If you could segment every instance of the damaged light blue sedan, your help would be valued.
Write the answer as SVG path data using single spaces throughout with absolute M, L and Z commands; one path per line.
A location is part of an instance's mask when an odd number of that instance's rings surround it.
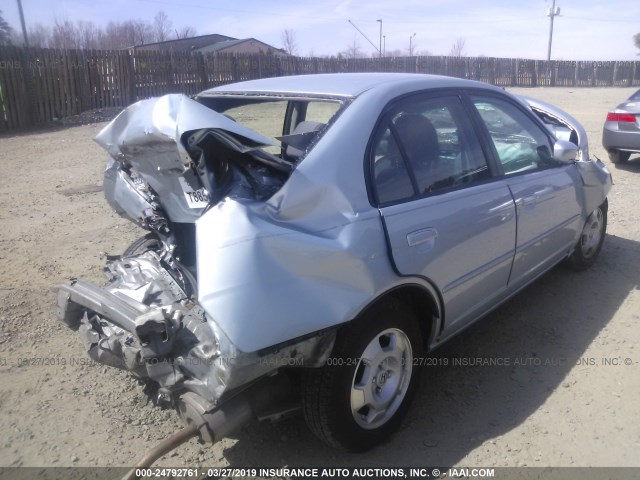
M 132 372 L 155 388 L 154 398 L 175 408 L 193 435 L 214 443 L 254 417 L 276 419 L 301 410 L 311 430 L 324 442 L 347 451 L 363 451 L 380 443 L 399 426 L 417 389 L 420 359 L 562 261 L 579 270 L 592 266 L 601 250 L 607 225 L 607 195 L 613 181 L 601 161 L 589 159 L 585 130 L 563 111 L 542 102 L 516 97 L 487 84 L 451 78 L 412 74 L 335 74 L 263 79 L 209 89 L 192 99 L 178 94 L 145 100 L 128 107 L 95 137 L 109 155 L 103 188 L 112 209 L 150 232 L 118 256 L 107 258 L 105 287 L 76 279 L 58 287 L 58 318 L 79 333 L 91 359 Z

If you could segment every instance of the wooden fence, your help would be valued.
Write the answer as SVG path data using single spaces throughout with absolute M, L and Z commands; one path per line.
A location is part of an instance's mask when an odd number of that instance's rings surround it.
M 171 93 L 195 94 L 207 88 L 243 80 L 300 74 L 348 72 L 404 72 L 427 73 L 472 79 L 500 86 L 589 86 L 640 86 L 640 61 L 546 61 L 504 58 L 444 57 L 440 56 L 372 58 L 360 59 L 284 57 L 269 55 L 242 55 L 190 52 L 103 50 L 63 50 L 34 48 L 0 47 L 0 131 L 26 128 L 85 111 L 109 107 L 124 107 L 140 99 Z

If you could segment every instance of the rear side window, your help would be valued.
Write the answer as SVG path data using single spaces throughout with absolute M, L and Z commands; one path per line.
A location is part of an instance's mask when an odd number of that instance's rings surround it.
M 374 182 L 379 203 L 391 203 L 414 197 L 447 191 L 465 186 L 490 176 L 486 161 L 476 138 L 465 117 L 459 97 L 451 96 L 423 99 L 412 97 L 401 102 L 387 114 L 380 130 L 374 139 L 372 154 Z
M 532 170 L 543 169 L 559 165 L 552 157 L 552 146 L 549 138 L 544 131 L 536 123 L 517 107 L 506 101 L 492 97 L 472 96 L 472 100 L 481 118 L 488 130 L 505 175 L 510 175 Z

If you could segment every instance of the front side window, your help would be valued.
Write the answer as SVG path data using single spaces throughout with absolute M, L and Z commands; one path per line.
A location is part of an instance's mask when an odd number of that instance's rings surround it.
M 492 97 L 471 96 L 475 106 L 488 130 L 505 175 L 510 175 L 532 170 L 543 169 L 559 165 L 552 157 L 552 146 L 549 138 L 546 134 L 536 123 L 517 107 L 504 100 Z
M 373 170 L 378 201 L 384 203 L 403 200 L 413 196 L 419 196 L 451 190 L 489 177 L 490 175 L 483 153 L 472 130 L 466 120 L 459 97 L 451 95 L 446 97 L 417 99 L 412 97 L 401 102 L 386 115 L 383 125 L 374 141 L 372 152 Z

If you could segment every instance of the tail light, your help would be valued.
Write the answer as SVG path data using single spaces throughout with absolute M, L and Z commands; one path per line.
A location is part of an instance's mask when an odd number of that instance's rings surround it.
M 607 115 L 607 121 L 626 122 L 634 122 L 637 120 L 636 119 L 635 115 L 629 113 L 625 113 L 609 112 Z

